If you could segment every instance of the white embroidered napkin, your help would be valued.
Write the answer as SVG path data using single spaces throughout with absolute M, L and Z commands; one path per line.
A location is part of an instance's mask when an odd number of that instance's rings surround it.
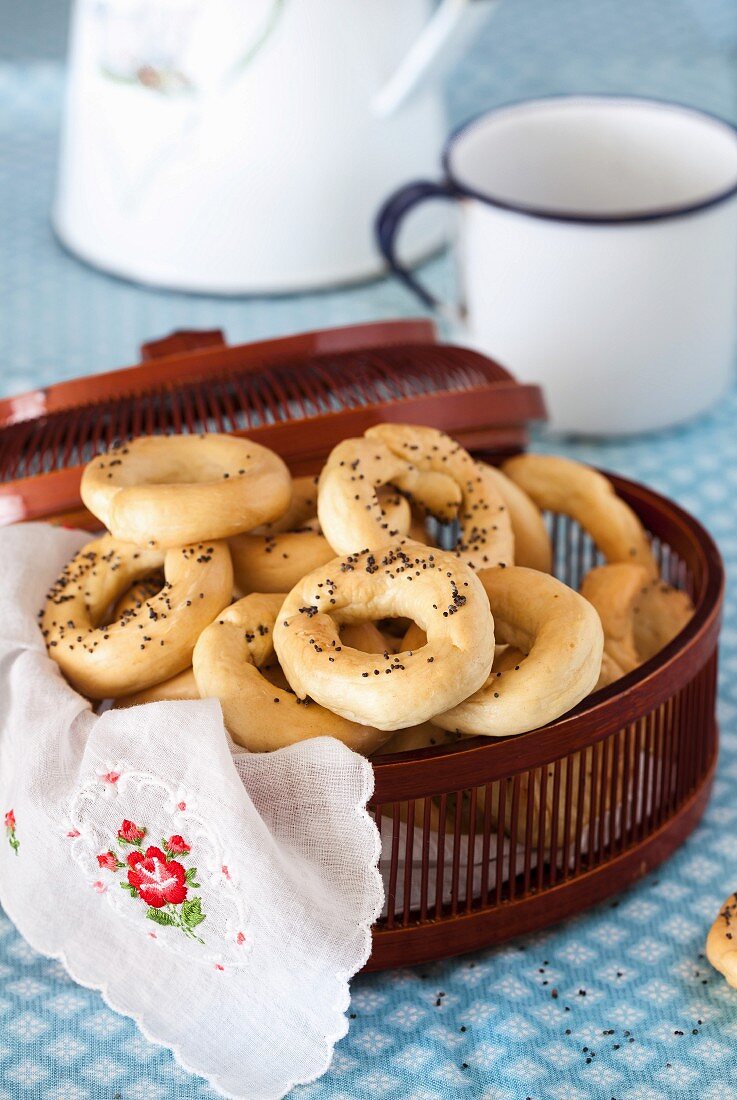
M 347 1032 L 348 981 L 369 956 L 371 925 L 382 908 L 383 892 L 377 867 L 380 839 L 365 807 L 374 785 L 371 764 L 331 738 L 310 740 L 272 754 L 233 754 L 217 701 L 165 702 L 97 714 L 70 688 L 48 656 L 35 618 L 51 582 L 89 535 L 35 524 L 0 530 L 0 825 L 0 902 L 32 947 L 62 961 L 75 981 L 100 990 L 110 1007 L 133 1018 L 147 1037 L 170 1048 L 184 1068 L 202 1075 L 224 1095 L 251 1100 L 271 1100 L 326 1071 L 336 1042 Z

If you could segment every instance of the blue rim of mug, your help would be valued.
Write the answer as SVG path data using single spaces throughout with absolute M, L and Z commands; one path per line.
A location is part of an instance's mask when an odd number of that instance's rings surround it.
M 723 203 L 737 195 L 737 177 L 733 184 L 713 195 L 691 203 L 623 214 L 591 214 L 562 211 L 507 201 L 465 185 L 453 173 L 450 163 L 454 147 L 466 134 L 483 121 L 515 108 L 559 102 L 588 102 L 607 101 L 613 104 L 624 103 L 666 108 L 718 124 L 733 137 L 737 147 L 737 126 L 716 114 L 690 105 L 654 97 L 605 93 L 563 93 L 512 101 L 480 112 L 463 123 L 452 132 L 447 140 L 442 153 L 442 166 L 453 193 L 460 197 L 472 198 L 493 207 L 536 219 L 586 225 L 616 225 L 652 222 L 682 217 L 702 212 Z

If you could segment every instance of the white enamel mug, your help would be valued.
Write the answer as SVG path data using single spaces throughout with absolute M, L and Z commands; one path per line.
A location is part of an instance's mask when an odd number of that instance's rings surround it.
M 396 235 L 403 216 L 419 203 L 430 198 L 455 199 L 459 205 L 456 257 L 464 302 L 461 311 L 469 341 L 509 367 L 518 378 L 544 384 L 553 428 L 561 432 L 606 435 L 635 433 L 674 425 L 706 410 L 730 386 L 737 335 L 737 130 L 726 122 L 690 108 L 657 101 L 625 97 L 565 96 L 516 104 L 488 112 L 454 133 L 444 150 L 444 181 L 415 183 L 395 193 L 379 212 L 376 229 L 380 247 L 391 268 L 428 306 L 443 309 L 396 256 Z

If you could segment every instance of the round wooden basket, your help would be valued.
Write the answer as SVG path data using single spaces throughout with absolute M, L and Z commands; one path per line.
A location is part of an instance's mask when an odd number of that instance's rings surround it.
M 455 745 L 378 758 L 372 811 L 381 832 L 386 908 L 376 927 L 369 969 L 412 964 L 476 949 L 563 918 L 627 886 L 668 856 L 695 826 L 707 800 L 717 752 L 715 713 L 717 639 L 724 577 L 718 552 L 705 530 L 679 507 L 640 485 L 613 477 L 618 492 L 632 505 L 651 534 L 664 579 L 690 592 L 697 611 L 686 629 L 658 656 L 551 725 L 509 740 L 469 739 Z M 385 420 L 435 425 L 476 455 L 494 463 L 526 448 L 528 422 L 544 418 L 544 402 L 538 386 L 518 383 L 501 365 L 469 349 L 438 344 L 433 326 L 421 319 L 325 330 L 243 346 L 226 346 L 221 332 L 182 332 L 144 346 L 141 365 L 103 375 L 70 381 L 0 401 L 0 524 L 41 519 L 95 529 L 99 524 L 82 506 L 78 488 L 84 464 L 117 440 L 145 434 L 216 431 L 246 435 L 280 452 L 294 473 L 316 473 L 336 442 Z M 550 518 L 558 577 L 573 587 L 599 559 L 587 535 L 565 518 Z
M 664 580 L 690 592 L 697 610 L 687 627 L 664 651 L 621 680 L 591 696 L 565 717 L 530 734 L 495 740 L 478 737 L 453 745 L 381 757 L 375 763 L 376 785 L 371 807 L 382 837 L 381 867 L 386 889 L 386 908 L 376 927 L 368 970 L 414 964 L 470 951 L 552 923 L 577 912 L 630 885 L 672 853 L 696 825 L 707 802 L 717 757 L 718 737 L 715 712 L 718 631 L 723 589 L 723 571 L 719 553 L 703 526 L 674 503 L 639 484 L 609 474 L 619 494 L 636 510 L 651 535 Z M 554 517 L 549 524 L 555 549 L 556 574 L 573 588 L 600 559 L 585 532 L 566 517 Z

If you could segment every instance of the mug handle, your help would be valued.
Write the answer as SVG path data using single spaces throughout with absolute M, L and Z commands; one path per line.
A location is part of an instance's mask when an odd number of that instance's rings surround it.
M 400 224 L 404 217 L 419 204 L 430 199 L 453 200 L 457 198 L 457 193 L 449 182 L 445 181 L 436 182 L 423 180 L 410 183 L 396 191 L 384 202 L 377 215 L 375 223 L 375 234 L 378 247 L 390 270 L 424 305 L 438 312 L 449 314 L 456 320 L 456 313 L 437 300 L 398 258 L 396 248 L 396 239 Z

